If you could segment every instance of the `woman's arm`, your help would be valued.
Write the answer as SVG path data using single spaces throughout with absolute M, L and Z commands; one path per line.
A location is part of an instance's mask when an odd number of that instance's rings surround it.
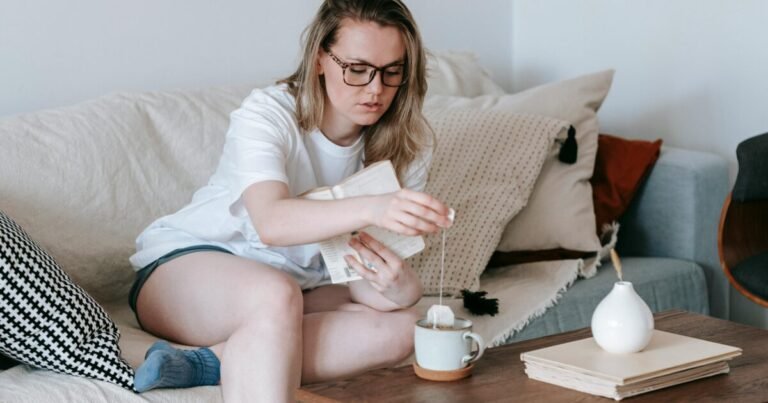
M 382 195 L 356 197 L 329 201 L 309 200 L 289 197 L 288 185 L 279 181 L 264 181 L 249 186 L 242 195 L 245 207 L 262 242 L 272 246 L 287 246 L 318 242 L 344 233 L 348 233 L 373 224 L 405 235 L 420 235 L 437 232 L 440 227 L 447 227 L 451 224 L 447 217 L 448 208 L 438 200 L 424 193 L 404 189 L 398 192 Z

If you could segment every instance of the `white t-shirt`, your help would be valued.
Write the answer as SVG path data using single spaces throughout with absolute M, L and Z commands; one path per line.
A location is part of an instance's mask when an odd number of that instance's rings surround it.
M 296 119 L 294 98 L 283 84 L 253 91 L 232 115 L 219 165 L 207 184 L 194 194 L 191 202 L 176 213 L 159 218 L 141 233 L 136 240 L 137 252 L 129 258 L 134 270 L 139 270 L 171 251 L 195 245 L 212 245 L 221 247 L 239 256 L 253 259 L 287 272 L 295 278 L 303 289 L 329 284 L 330 280 L 316 243 L 284 247 L 267 246 L 261 242 L 241 201 L 242 192 L 253 183 L 275 180 L 287 183 L 291 198 L 315 187 L 334 185 L 362 168 L 364 141 L 362 135 L 353 145 L 345 147 L 336 145 L 317 129 L 308 134 L 302 134 Z M 432 150 L 427 150 L 409 166 L 402 185 L 409 189 L 424 191 Z

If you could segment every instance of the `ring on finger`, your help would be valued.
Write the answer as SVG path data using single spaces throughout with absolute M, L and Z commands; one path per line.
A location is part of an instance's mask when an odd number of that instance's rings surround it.
M 366 261 L 365 266 L 370 270 L 376 272 L 378 271 L 376 267 L 370 261 Z

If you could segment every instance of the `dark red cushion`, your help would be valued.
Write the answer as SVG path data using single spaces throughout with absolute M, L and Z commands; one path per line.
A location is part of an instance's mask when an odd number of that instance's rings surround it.
M 598 149 L 594 172 L 591 180 L 596 220 L 596 228 L 599 236 L 604 224 L 618 220 L 628 207 L 637 191 L 652 169 L 659 156 L 662 143 L 661 138 L 655 141 L 631 140 L 601 133 L 598 138 Z

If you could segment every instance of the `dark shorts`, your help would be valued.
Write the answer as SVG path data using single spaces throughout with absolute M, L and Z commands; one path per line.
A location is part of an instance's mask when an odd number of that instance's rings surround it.
M 161 265 L 174 259 L 191 253 L 203 251 L 216 251 L 231 254 L 233 253 L 221 247 L 210 245 L 196 245 L 188 247 L 174 250 L 164 255 L 138 271 L 134 282 L 129 294 L 129 305 L 136 315 L 136 319 L 141 327 L 141 324 L 137 314 L 136 305 L 141 289 L 153 272 Z

